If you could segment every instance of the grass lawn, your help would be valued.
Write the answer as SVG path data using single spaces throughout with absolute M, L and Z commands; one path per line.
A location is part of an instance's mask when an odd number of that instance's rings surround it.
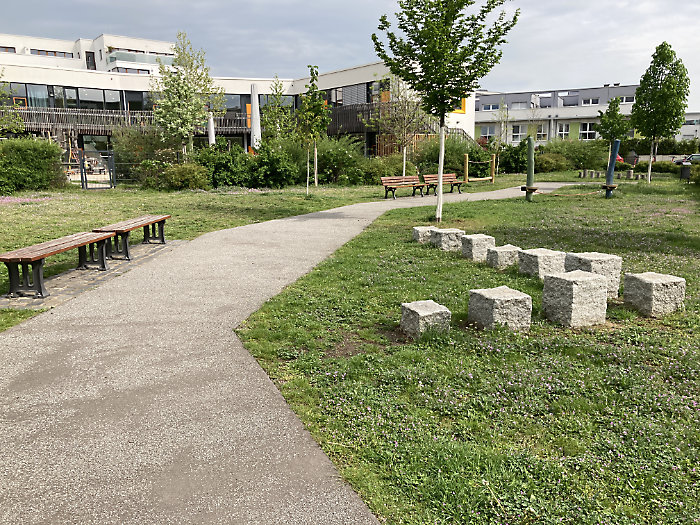
M 610 201 L 596 196 L 567 197 L 539 196 L 529 205 L 524 199 L 445 205 L 445 226 L 494 235 L 498 244 L 510 243 L 526 248 L 544 247 L 567 251 L 601 251 L 623 256 L 623 272 L 653 271 L 683 276 L 687 281 L 686 311 L 658 320 L 645 319 L 611 300 L 606 325 L 589 329 L 567 330 L 543 321 L 541 310 L 542 283 L 511 270 L 501 271 L 411 241 L 411 226 L 429 224 L 433 208 L 391 211 L 308 275 L 271 300 L 245 323 L 238 333 L 338 468 L 384 523 L 603 524 L 699 523 L 700 507 L 700 187 L 661 180 L 652 184 L 623 185 Z M 533 326 L 529 334 L 476 331 L 465 325 L 469 289 L 506 285 L 533 295 Z M 413 343 L 399 334 L 400 302 L 432 298 L 453 311 L 453 329 L 449 336 L 435 336 Z

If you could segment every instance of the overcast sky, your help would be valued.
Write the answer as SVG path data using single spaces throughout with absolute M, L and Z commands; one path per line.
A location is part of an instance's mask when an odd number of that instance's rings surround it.
M 225 76 L 298 78 L 306 75 L 306 64 L 318 65 L 321 72 L 377 61 L 370 38 L 380 15 L 395 13 L 398 2 L 390 0 L 247 0 L 120 0 L 108 2 L 89 0 L 25 0 L 4 11 L 0 23 L 0 32 L 65 39 L 92 38 L 104 33 L 173 41 L 178 30 L 186 31 L 194 46 L 205 50 L 213 75 Z M 497 91 L 514 91 L 568 89 L 600 86 L 606 83 L 636 84 L 648 66 L 655 47 L 664 40 L 668 41 L 686 65 L 691 78 L 689 110 L 700 111 L 700 2 L 692 0 L 510 0 L 507 10 L 521 8 L 521 19 L 504 46 L 502 60 L 482 82 L 482 88 Z

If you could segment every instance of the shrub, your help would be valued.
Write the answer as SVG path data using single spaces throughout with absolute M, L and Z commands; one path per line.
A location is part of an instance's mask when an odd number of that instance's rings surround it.
M 652 163 L 652 172 L 657 173 L 665 173 L 680 174 L 680 166 L 672 162 L 664 161 L 660 161 Z M 648 169 L 649 163 L 645 161 L 641 161 L 634 168 L 635 172 L 647 173 Z
M 163 173 L 159 180 L 158 188 L 167 190 L 202 189 L 207 189 L 209 186 L 207 169 L 197 164 L 191 163 L 184 163 L 169 166 Z
M 518 145 L 504 145 L 500 154 L 499 161 L 499 170 L 504 173 L 523 173 L 527 171 L 527 140 L 522 140 Z
M 547 173 L 568 170 L 572 168 L 571 163 L 563 155 L 556 153 L 542 153 L 535 156 L 535 173 Z
M 403 175 L 403 156 L 401 152 L 382 157 L 376 157 L 366 160 L 363 167 L 364 176 L 362 181 L 367 184 L 379 184 L 382 177 L 394 177 Z M 406 161 L 406 176 L 414 176 L 418 174 L 416 165 L 409 160 Z
M 633 169 L 634 168 L 631 164 L 623 162 L 617 162 L 615 168 L 616 171 L 626 172 Z
M 178 161 L 179 148 L 176 140 L 167 140 L 162 138 L 155 128 L 143 128 L 135 127 L 115 128 L 112 137 L 112 144 L 114 156 L 116 176 L 121 179 L 133 179 L 138 180 L 140 176 L 139 172 L 141 161 L 146 160 L 157 160 L 168 163 L 173 163 Z
M 569 163 L 569 169 L 573 168 L 578 169 L 591 169 L 598 170 L 607 168 L 608 150 L 608 143 L 602 140 L 586 141 L 556 139 L 540 148 L 543 153 L 557 154 L 564 157 Z
M 696 183 L 696 184 L 700 184 L 700 165 L 693 165 L 691 168 L 691 177 L 690 181 Z
M 319 182 L 334 183 L 345 185 L 350 184 L 358 184 L 363 181 L 364 175 L 362 168 L 364 161 L 363 146 L 356 138 L 348 136 L 341 136 L 336 138 L 327 138 L 318 142 L 318 152 Z
M 258 149 L 258 153 L 255 157 L 251 167 L 253 168 L 250 178 L 250 187 L 270 186 L 271 187 L 282 187 L 295 183 L 298 177 L 298 168 L 291 159 L 284 149 L 273 142 L 263 142 Z
M 233 145 L 229 151 L 227 142 L 219 139 L 214 147 L 206 147 L 196 150 L 189 159 L 206 168 L 208 172 L 211 185 L 215 188 L 222 186 L 243 186 L 250 187 L 255 163 L 254 158 L 237 145 Z
M 66 185 L 66 178 L 61 166 L 62 150 L 58 144 L 44 140 L 24 139 L 10 139 L 0 142 L 0 195 L 22 190 L 37 190 Z
M 453 173 L 464 176 L 464 155 L 468 153 L 470 161 L 469 172 L 472 177 L 485 177 L 489 175 L 490 154 L 477 144 L 448 136 L 445 141 L 444 173 Z M 416 162 L 422 174 L 434 174 L 438 172 L 439 149 L 439 140 L 435 138 L 421 143 L 416 153 Z

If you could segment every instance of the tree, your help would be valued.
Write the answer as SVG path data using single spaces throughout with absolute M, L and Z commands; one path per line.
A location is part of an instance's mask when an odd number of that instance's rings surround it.
M 309 84 L 305 86 L 307 90 L 305 94 L 301 95 L 301 105 L 297 113 L 297 129 L 299 136 L 306 147 L 307 151 L 307 195 L 309 186 L 310 170 L 309 165 L 310 147 L 313 142 L 314 149 L 314 177 L 315 185 L 318 186 L 317 140 L 325 134 L 330 123 L 330 109 L 323 97 L 323 93 L 318 88 L 318 66 L 308 65 L 310 76 Z
M 508 108 L 505 98 L 501 98 L 498 111 L 494 114 L 493 118 L 497 123 L 498 128 L 495 136 L 492 142 L 492 145 L 496 155 L 496 174 L 498 174 L 500 169 L 500 155 L 507 142 L 508 127 L 510 120 Z
M 21 116 L 17 111 L 19 106 L 12 102 L 12 92 L 8 84 L 2 80 L 4 69 L 0 71 L 0 136 L 4 136 L 10 133 L 19 133 L 23 132 L 25 128 L 24 121 Z
M 177 39 L 173 49 L 174 55 L 172 66 L 168 66 L 159 60 L 159 75 L 152 80 L 152 89 L 156 103 L 154 110 L 154 121 L 164 137 L 171 137 L 180 140 L 185 154 L 191 153 L 193 148 L 193 139 L 196 128 L 207 123 L 209 112 L 222 115 L 225 110 L 223 89 L 215 86 L 205 62 L 205 54 L 203 50 L 195 51 L 185 32 L 178 32 Z
M 277 76 L 275 76 L 271 87 L 271 92 L 267 98 L 267 102 L 261 112 L 261 123 L 263 140 L 276 141 L 282 138 L 288 138 L 293 136 L 295 131 L 295 125 L 292 110 L 292 106 L 285 104 L 284 93 L 284 86 Z
M 517 22 L 519 10 L 510 19 L 502 11 L 491 24 L 486 20 L 494 9 L 504 4 L 507 0 L 488 0 L 473 13 L 467 14 L 466 10 L 475 4 L 477 0 L 399 0 L 400 11 L 396 13 L 398 29 L 403 33 L 403 38 L 390 31 L 391 25 L 386 15 L 381 16 L 378 29 L 386 34 L 387 45 L 374 33 L 372 38 L 377 55 L 383 60 L 393 74 L 401 78 L 417 93 L 421 96 L 423 108 L 440 119 L 440 151 L 438 173 L 438 198 L 436 217 L 438 223 L 442 218 L 442 178 L 444 167 L 444 143 L 446 115 L 454 110 L 464 97 L 473 92 L 479 87 L 479 80 L 489 72 L 500 60 L 502 53 L 498 48 L 505 40 L 505 36 Z
M 656 49 L 649 67 L 643 75 L 637 90 L 631 116 L 632 125 L 651 142 L 650 158 L 647 181 L 651 181 L 652 164 L 660 139 L 674 136 L 680 129 L 684 122 L 690 83 L 686 68 L 667 42 L 663 42 Z
M 613 142 L 617 139 L 620 139 L 627 134 L 630 128 L 630 124 L 628 120 L 624 115 L 620 113 L 620 98 L 613 98 L 609 103 L 608 107 L 605 112 L 598 110 L 600 123 L 595 125 L 595 129 L 609 145 L 609 152 L 611 151 Z
M 406 176 L 406 158 L 407 150 L 417 135 L 429 127 L 432 117 L 423 110 L 420 98 L 399 77 L 392 76 L 388 79 L 390 83 L 390 101 L 380 103 L 377 114 L 366 121 L 366 125 L 376 128 L 383 133 L 394 137 L 395 141 L 403 155 L 403 164 L 402 175 Z

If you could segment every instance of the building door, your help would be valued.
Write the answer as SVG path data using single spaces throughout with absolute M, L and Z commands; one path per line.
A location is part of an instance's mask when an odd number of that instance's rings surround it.
M 85 52 L 86 64 L 88 70 L 96 70 L 95 52 L 87 51 Z

